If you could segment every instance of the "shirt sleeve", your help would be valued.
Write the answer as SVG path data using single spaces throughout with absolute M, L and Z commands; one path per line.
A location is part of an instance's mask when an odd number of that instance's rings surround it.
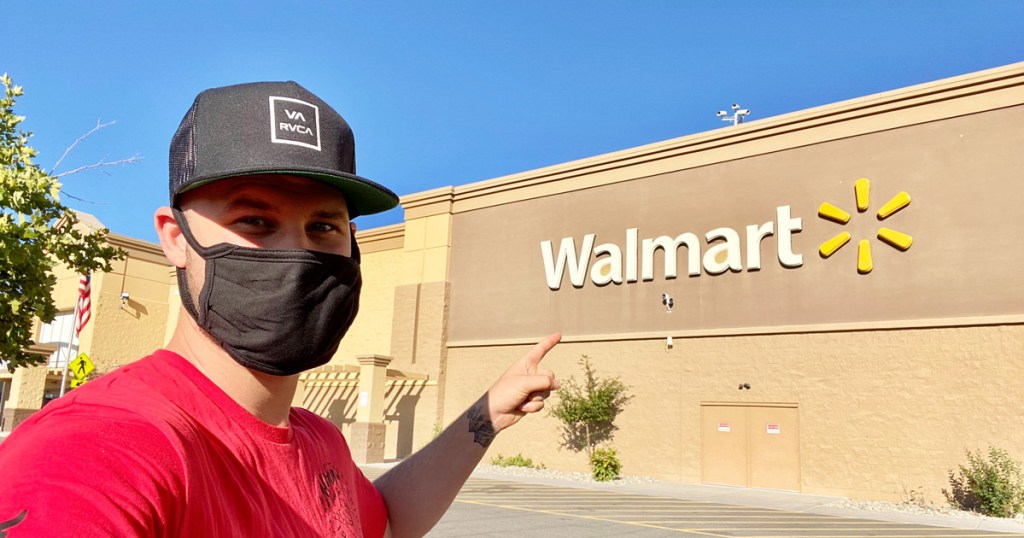
M 47 414 L 43 419 L 24 423 L 0 445 L 0 537 L 5 531 L 10 538 L 68 536 L 76 538 L 173 535 L 182 513 L 174 504 L 183 489 L 181 460 L 166 436 L 155 426 L 126 411 L 104 409 L 103 420 L 90 419 L 87 405 Z

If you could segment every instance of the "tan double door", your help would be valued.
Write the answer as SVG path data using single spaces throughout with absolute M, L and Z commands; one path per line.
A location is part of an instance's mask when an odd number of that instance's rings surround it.
M 701 441 L 702 479 L 703 483 L 796 491 L 800 490 L 799 438 L 798 407 L 794 404 L 761 404 L 707 403 L 701 405 Z

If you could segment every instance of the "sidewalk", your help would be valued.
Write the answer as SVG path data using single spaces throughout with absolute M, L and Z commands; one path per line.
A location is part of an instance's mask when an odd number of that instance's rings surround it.
M 947 528 L 999 532 L 1024 533 L 1024 524 L 1018 520 L 986 517 L 959 517 L 954 515 L 932 514 L 919 514 L 896 511 L 868 510 L 831 505 L 844 499 L 839 497 L 724 486 L 691 484 L 663 481 L 652 481 L 648 483 L 618 483 L 606 484 L 548 477 L 515 475 L 477 470 L 472 473 L 473 478 L 485 479 L 568 488 L 607 491 L 722 504 L 838 517 L 933 526 Z M 378 469 L 382 472 L 396 463 L 387 463 L 364 466 Z
M 951 516 L 863 510 L 828 505 L 843 499 L 836 497 L 724 486 L 688 484 L 662 481 L 656 481 L 646 484 L 604 484 L 539 477 L 512 476 L 474 471 L 473 477 L 553 486 L 621 492 L 678 499 L 702 501 L 731 505 L 764 508 L 823 515 L 955 528 L 1002 532 L 1024 533 L 1024 525 L 1016 520 L 984 517 L 972 518 Z

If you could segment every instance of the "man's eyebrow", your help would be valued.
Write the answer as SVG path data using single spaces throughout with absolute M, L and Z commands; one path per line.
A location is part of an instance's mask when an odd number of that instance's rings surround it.
M 241 196 L 231 200 L 225 206 L 225 210 L 230 211 L 245 209 L 265 210 L 268 211 L 276 209 L 276 206 L 268 201 L 251 197 Z
M 343 219 L 347 220 L 348 216 L 346 211 L 340 210 L 333 211 L 329 210 L 319 210 L 313 213 L 314 218 L 317 218 L 330 220 Z
M 228 202 L 225 206 L 225 210 L 229 212 L 240 210 L 250 210 L 273 211 L 278 209 L 277 205 L 263 199 L 246 196 L 240 196 Z M 332 210 L 328 209 L 322 209 L 311 213 L 314 218 L 330 220 L 347 220 L 348 216 L 347 211 L 343 209 Z

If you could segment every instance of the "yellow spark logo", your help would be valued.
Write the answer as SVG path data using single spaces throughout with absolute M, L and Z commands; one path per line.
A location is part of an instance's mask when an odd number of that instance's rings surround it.
M 904 252 L 912 245 L 912 236 L 882 226 L 878 232 L 877 237 L 894 248 Z M 877 213 L 878 220 L 884 220 L 909 205 L 911 198 L 907 192 L 900 192 L 887 202 Z M 821 244 L 819 251 L 822 258 L 828 258 L 851 240 L 851 234 L 845 231 L 838 234 Z M 844 225 L 849 222 L 851 215 L 838 207 L 826 202 L 819 207 L 818 214 L 820 218 L 832 221 Z M 869 208 L 869 199 L 870 181 L 866 178 L 860 178 L 855 183 L 855 198 L 858 212 L 864 213 Z M 866 274 L 872 272 L 873 266 L 869 240 L 859 240 L 857 268 L 860 274 Z

